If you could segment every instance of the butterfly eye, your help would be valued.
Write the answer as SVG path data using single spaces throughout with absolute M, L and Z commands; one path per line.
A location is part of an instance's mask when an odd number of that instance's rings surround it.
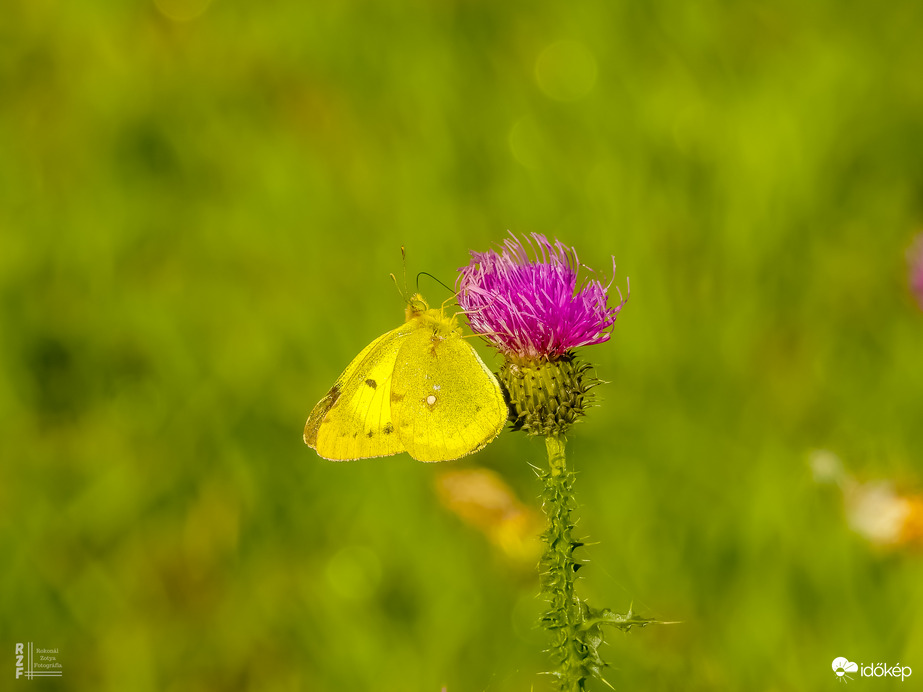
M 428 304 L 421 294 L 417 293 L 409 299 L 409 310 L 415 315 L 426 312 L 429 308 Z

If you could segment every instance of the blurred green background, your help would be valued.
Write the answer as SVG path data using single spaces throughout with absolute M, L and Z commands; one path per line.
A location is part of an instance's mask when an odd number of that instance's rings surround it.
M 427 270 L 450 285 L 470 249 L 487 250 L 512 232 L 542 232 L 576 247 L 583 262 L 607 274 L 615 256 L 621 288 L 630 275 L 632 294 L 609 343 L 584 351 L 604 380 L 599 407 L 571 435 L 570 458 L 579 472 L 580 531 L 589 538 L 581 591 L 593 604 L 684 623 L 611 636 L 607 677 L 618 690 L 796 690 L 833 688 L 832 658 L 911 665 L 916 683 L 923 678 L 923 564 L 918 552 L 877 549 L 849 530 L 838 490 L 814 482 L 806 459 L 813 448 L 832 449 L 860 479 L 888 478 L 917 493 L 923 477 L 923 317 L 908 294 L 904 253 L 923 215 L 923 4 L 909 0 L 894 3 L 562 2 L 240 2 L 232 0 L 113 0 L 88 3 L 6 0 L 0 25 L 0 640 L 3 689 L 96 690 L 538 691 L 549 688 L 533 566 L 513 562 L 441 504 L 434 486 L 442 468 L 492 468 L 535 510 L 539 488 L 529 464 L 544 464 L 541 442 L 507 432 L 476 456 L 434 467 L 398 457 L 339 464 L 322 461 L 300 440 L 306 415 L 361 347 L 402 320 L 403 305 L 387 274 L 401 271 L 400 245 L 407 246 L 409 274 Z M 14 683 L 14 642 L 59 647 L 63 678 Z M 424 277 L 421 289 L 436 303 L 450 294 Z

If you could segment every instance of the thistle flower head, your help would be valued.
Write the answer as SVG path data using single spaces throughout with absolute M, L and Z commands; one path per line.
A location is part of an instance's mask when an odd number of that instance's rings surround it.
M 490 250 L 483 253 L 472 251 L 470 264 L 462 268 L 457 284 L 459 303 L 467 315 L 472 330 L 485 336 L 503 353 L 528 360 L 556 360 L 577 347 L 605 342 L 625 300 L 613 307 L 608 306 L 608 287 L 592 276 L 579 281 L 580 264 L 575 250 L 556 240 L 553 244 L 544 236 L 534 232 L 524 243 L 514 236 L 506 240 L 500 253 Z
M 457 283 L 459 303 L 467 314 L 472 330 L 486 337 L 506 358 L 498 376 L 508 400 L 512 428 L 532 435 L 561 436 L 585 414 L 592 399 L 590 391 L 601 382 L 591 373 L 591 366 L 577 359 L 572 348 L 606 342 L 625 300 L 614 307 L 608 305 L 608 288 L 593 276 L 578 280 L 580 264 L 575 250 L 558 241 L 553 244 L 543 235 L 533 233 L 524 243 L 511 234 L 501 251 L 473 252 L 470 264 L 462 269 Z

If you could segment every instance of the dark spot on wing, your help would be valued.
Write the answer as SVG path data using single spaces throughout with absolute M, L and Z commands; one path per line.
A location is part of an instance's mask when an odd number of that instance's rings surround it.
M 368 438 L 372 438 L 374 436 L 374 432 L 373 431 L 369 431 L 366 435 Z
M 365 384 L 374 390 L 375 389 L 377 388 L 377 383 L 375 380 L 371 379 L 367 379 L 366 381 L 365 379 Z
M 391 394 L 391 401 L 394 402 L 398 402 L 402 401 L 405 397 L 405 396 L 406 395 L 393 392 Z
M 387 423 L 384 427 L 382 432 L 386 435 L 393 433 L 394 429 L 393 425 L 391 423 Z
M 338 399 L 340 395 L 341 391 L 339 384 L 335 384 L 328 392 L 327 397 L 330 398 L 330 405 L 332 406 L 337 403 Z
M 322 422 L 331 409 L 337 404 L 341 391 L 340 386 L 336 383 L 328 392 L 325 396 L 313 409 L 306 423 L 303 436 L 305 443 L 312 447 L 316 446 L 317 434 Z

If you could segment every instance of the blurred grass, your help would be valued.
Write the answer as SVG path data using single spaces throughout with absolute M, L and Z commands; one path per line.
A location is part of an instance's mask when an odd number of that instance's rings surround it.
M 486 249 L 512 231 L 547 233 L 577 247 L 587 265 L 606 270 L 613 254 L 633 291 L 610 343 L 586 351 L 606 381 L 601 405 L 572 436 L 572 458 L 580 472 L 581 528 L 593 541 L 582 587 L 594 604 L 685 623 L 616 637 L 606 650 L 617 690 L 798 690 L 830 685 L 832 658 L 900 663 L 923 670 L 923 582 L 919 555 L 880 554 L 847 531 L 836 494 L 811 482 L 805 455 L 816 446 L 834 449 L 857 474 L 921 486 L 922 317 L 907 294 L 902 253 L 921 223 L 923 116 L 920 3 L 602 3 L 244 3 L 216 0 L 192 21 L 172 21 L 196 3 L 114 0 L 85 5 L 12 0 L 0 25 L 0 483 L 0 642 L 59 646 L 64 677 L 29 683 L 39 690 L 524 690 L 546 686 L 535 577 L 505 563 L 484 539 L 439 506 L 434 469 L 403 457 L 346 464 L 323 463 L 300 440 L 305 415 L 362 346 L 400 321 L 403 307 L 388 278 L 407 245 L 411 275 L 425 269 L 450 284 L 470 249 Z M 534 507 L 538 488 L 527 462 L 542 463 L 541 444 L 504 434 L 476 457 L 452 464 L 496 469 Z M 447 292 L 424 279 L 423 290 L 436 302 Z M 555 64 L 559 40 L 579 46 Z

